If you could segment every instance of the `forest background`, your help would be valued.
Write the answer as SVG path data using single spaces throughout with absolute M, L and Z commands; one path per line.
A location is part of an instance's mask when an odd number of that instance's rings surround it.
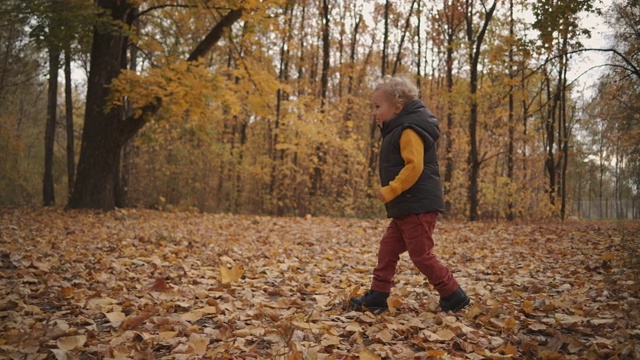
M 287 216 L 320 215 L 362 217 L 382 215 L 382 207 L 375 199 L 379 135 L 371 114 L 369 95 L 377 79 L 386 74 L 403 74 L 417 81 L 422 99 L 439 119 L 442 135 L 438 147 L 448 217 L 460 219 L 531 219 L 579 217 L 640 218 L 640 51 L 640 2 L 539 0 L 349 1 L 308 0 L 292 1 L 170 1 L 4 0 L 0 10 L 0 205 L 66 204 L 70 208 L 141 207 Z M 591 15 L 604 19 L 611 29 L 608 46 L 590 50 L 581 45 L 589 36 L 590 27 L 579 20 Z M 592 84 L 579 83 L 574 71 L 588 52 L 606 54 L 606 63 L 592 65 L 601 74 Z

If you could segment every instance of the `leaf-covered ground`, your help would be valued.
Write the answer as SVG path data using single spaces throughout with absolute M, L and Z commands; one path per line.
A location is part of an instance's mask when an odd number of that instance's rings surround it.
M 125 210 L 108 213 L 65 211 L 57 209 L 0 209 L 0 358 L 31 359 L 217 359 L 377 359 L 441 358 L 445 359 L 524 358 L 563 359 L 640 358 L 640 222 L 497 223 L 471 223 L 439 222 L 436 230 L 437 252 L 472 298 L 472 305 L 459 314 L 439 312 L 437 294 L 403 254 L 388 314 L 377 315 L 346 310 L 346 299 L 368 288 L 378 242 L 388 220 L 308 218 L 280 218 Z

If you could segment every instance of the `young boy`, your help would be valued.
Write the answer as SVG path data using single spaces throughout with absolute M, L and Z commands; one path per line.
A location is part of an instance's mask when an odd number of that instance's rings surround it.
M 377 198 L 386 204 L 387 217 L 392 219 L 380 243 L 377 266 L 374 270 L 371 288 L 363 296 L 350 298 L 350 308 L 357 310 L 366 309 L 373 312 L 381 312 L 388 309 L 387 302 L 400 253 L 407 251 L 414 265 L 424 274 L 440 295 L 439 305 L 443 311 L 457 312 L 469 304 L 469 299 L 446 266 L 440 262 L 432 252 L 434 245 L 432 235 L 438 214 L 444 211 L 444 205 L 435 144 L 439 137 L 440 131 L 435 117 L 418 98 L 418 89 L 409 81 L 401 77 L 385 76 L 372 93 L 372 102 L 375 108 L 374 113 L 383 137 L 380 153 L 379 173 L 382 187 L 377 191 Z

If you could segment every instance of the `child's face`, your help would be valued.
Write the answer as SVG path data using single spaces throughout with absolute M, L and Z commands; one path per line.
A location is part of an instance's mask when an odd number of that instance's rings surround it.
M 383 89 L 379 89 L 373 93 L 372 98 L 372 103 L 374 107 L 374 114 L 378 123 L 381 127 L 383 123 L 391 119 L 397 115 L 401 111 L 403 106 L 402 102 L 394 101 L 388 93 Z

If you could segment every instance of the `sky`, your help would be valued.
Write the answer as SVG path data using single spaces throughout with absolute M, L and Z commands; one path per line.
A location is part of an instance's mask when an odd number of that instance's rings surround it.
M 588 70 L 595 66 L 606 64 L 608 61 L 609 53 L 601 52 L 583 52 L 574 56 L 568 76 L 570 81 L 577 79 L 576 83 L 578 89 L 584 88 L 587 96 L 593 95 L 593 91 L 589 90 L 589 86 L 593 85 L 597 81 L 599 77 L 606 69 L 606 67 L 601 67 L 596 69 Z M 607 48 L 611 47 L 611 38 L 613 34 L 613 30 L 608 26 L 603 16 L 599 16 L 594 14 L 587 14 L 582 17 L 581 25 L 591 31 L 591 38 L 581 40 L 585 48 Z M 600 0 L 602 11 L 606 13 L 612 4 L 613 0 Z

